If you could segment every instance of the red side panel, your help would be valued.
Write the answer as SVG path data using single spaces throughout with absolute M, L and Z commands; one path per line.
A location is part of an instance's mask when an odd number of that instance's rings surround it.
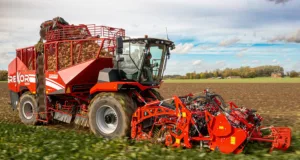
M 215 150 L 217 149 L 221 151 L 219 152 L 230 154 L 228 153 L 232 153 L 237 150 L 238 147 L 246 140 L 247 136 L 247 131 L 243 130 L 244 129 L 236 128 L 232 127 L 226 118 L 225 114 L 220 114 L 216 116 L 213 116 L 207 112 L 206 113 L 206 119 L 209 120 L 209 133 L 215 135 L 212 137 L 214 137 L 210 144 L 210 149 Z
M 232 127 L 231 125 L 226 118 L 224 114 L 219 114 L 219 115 L 215 117 L 212 125 L 211 126 L 212 131 L 215 136 L 228 136 L 232 131 Z
M 224 153 L 228 154 L 233 152 L 245 141 L 247 137 L 247 132 L 242 129 L 234 128 L 233 134 L 229 135 L 231 136 L 221 137 L 217 137 L 214 143 L 216 144 L 221 152 Z
M 93 60 L 88 66 L 87 66 L 74 78 L 68 83 L 68 85 L 85 84 L 91 84 L 95 85 L 96 84 L 98 80 L 98 76 L 100 71 L 101 70 L 105 68 L 112 68 L 113 66 L 113 62 L 112 58 L 101 58 Z
M 9 90 L 16 92 L 17 92 L 16 71 L 16 57 L 8 66 L 8 86 Z
M 118 90 L 118 84 L 120 83 L 112 82 L 105 82 L 101 83 L 97 83 L 94 87 L 91 88 L 90 93 L 91 94 L 98 92 L 105 91 L 111 91 L 113 92 Z
M 8 69 L 8 83 L 9 89 L 15 92 L 19 92 L 23 89 L 26 88 L 33 92 L 35 91 L 35 71 L 33 70 L 28 70 L 28 69 L 24 63 L 17 57 L 9 64 Z
M 97 83 L 96 85 L 91 88 L 90 93 L 91 94 L 98 92 L 113 91 L 118 91 L 118 85 L 125 85 L 136 86 L 142 90 L 142 91 L 148 89 L 148 88 L 152 88 L 151 86 L 147 87 L 148 86 L 144 86 L 137 82 L 100 82 L 102 83 Z
M 16 68 L 17 66 L 17 71 L 25 70 L 29 70 L 28 69 L 24 63 L 17 57 L 16 59 L 17 63 Z
M 18 86 L 17 84 L 18 88 L 18 91 L 22 91 L 24 89 L 28 89 L 30 92 L 35 93 L 36 91 L 36 79 L 35 70 L 20 70 L 17 72 Z
M 58 73 L 62 79 L 65 84 L 67 84 L 72 80 L 80 73 L 84 70 L 85 70 L 87 66 L 89 66 L 92 62 L 96 61 L 94 59 L 80 64 L 78 65 L 73 66 L 62 70 L 58 72 Z
M 96 84 L 97 82 L 99 71 L 103 69 L 104 68 L 112 68 L 113 66 L 112 58 L 100 58 L 98 59 L 93 59 L 80 64 L 75 65 L 62 70 L 58 71 L 58 73 L 62 80 L 64 84 L 69 86 L 77 84 Z
M 65 84 L 62 79 L 56 71 L 46 71 L 45 75 L 46 79 L 45 78 L 46 90 L 46 94 L 47 94 L 57 91 L 62 91 L 59 93 L 66 93 L 64 92 L 65 86 Z

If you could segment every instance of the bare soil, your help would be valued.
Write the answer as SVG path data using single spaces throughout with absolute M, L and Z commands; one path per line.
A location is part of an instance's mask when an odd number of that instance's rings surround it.
M 274 83 L 270 84 L 264 83 L 247 83 L 227 84 L 223 83 L 205 84 L 196 83 L 184 84 L 179 84 L 165 83 L 158 91 L 166 98 L 171 97 L 174 95 L 184 95 L 189 93 L 193 93 L 202 92 L 206 88 L 210 88 L 210 90 L 221 95 L 227 102 L 232 101 L 238 105 L 258 110 L 258 113 L 264 118 L 263 122 L 264 125 L 285 126 L 289 126 L 295 130 L 300 128 L 300 84 L 284 84 Z

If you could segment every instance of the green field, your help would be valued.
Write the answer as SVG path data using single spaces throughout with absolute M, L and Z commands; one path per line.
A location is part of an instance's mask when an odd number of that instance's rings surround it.
M 284 152 L 275 150 L 270 155 L 268 152 L 268 146 L 264 144 L 250 143 L 242 154 L 236 155 L 231 154 L 229 155 L 221 154 L 217 152 L 209 152 L 198 148 L 190 149 L 183 149 L 167 148 L 161 145 L 156 144 L 152 144 L 149 142 L 139 142 L 123 139 L 109 140 L 98 137 L 88 133 L 78 133 L 78 131 L 66 130 L 48 129 L 44 126 L 33 127 L 20 124 L 12 124 L 4 122 L 0 122 L 0 159 L 28 159 L 33 160 L 48 159 L 46 160 L 55 159 L 104 159 L 119 159 L 123 160 L 154 159 L 158 160 L 161 159 L 167 160 L 182 159 L 234 159 L 290 159 L 299 159 L 300 155 L 300 134 L 294 134 L 292 144 L 288 151 Z
M 232 79 L 167 79 L 163 81 L 166 83 L 300 83 L 300 78 L 288 78 L 290 77 L 282 78 L 274 78 L 264 77 L 260 77 L 258 78 L 250 78 Z

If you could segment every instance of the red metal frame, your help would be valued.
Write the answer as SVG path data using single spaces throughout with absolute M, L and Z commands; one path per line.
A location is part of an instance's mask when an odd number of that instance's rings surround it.
M 18 57 L 24 64 L 27 68 L 29 70 L 35 70 L 36 56 L 35 47 L 33 46 L 24 48 L 20 49 L 17 49 L 16 52 L 16 57 Z
M 125 30 L 120 28 L 115 28 L 106 26 L 86 25 L 81 24 L 77 26 L 71 25 L 62 25 L 58 22 L 55 30 L 50 26 L 46 32 L 46 43 L 44 43 L 44 67 L 46 87 L 46 95 L 64 95 L 67 97 L 71 97 L 76 98 L 83 102 L 88 104 L 90 100 L 89 95 L 99 92 L 117 91 L 118 84 L 127 84 L 139 87 L 142 91 L 152 87 L 144 86 L 137 82 L 114 82 L 97 84 L 97 80 L 99 71 L 104 68 L 113 68 L 113 63 L 112 59 L 116 47 L 115 40 L 116 36 L 125 36 Z M 14 59 L 9 66 L 9 89 L 21 95 L 23 91 L 21 89 L 29 91 L 34 94 L 36 93 L 35 75 L 36 63 L 36 55 L 35 46 L 25 48 L 17 49 L 15 61 Z M 95 55 L 90 59 L 81 60 L 84 47 L 82 46 L 91 43 L 99 46 L 93 55 Z M 60 54 L 64 54 L 60 50 L 63 43 L 69 49 L 67 53 L 71 60 L 70 64 L 64 67 L 60 66 Z M 38 113 L 41 114 L 47 114 L 47 119 L 45 120 L 37 119 L 44 122 L 48 122 L 51 118 L 50 111 L 59 111 L 48 102 L 47 108 L 45 113 Z M 73 86 L 81 85 L 84 84 L 91 87 L 83 91 L 77 92 L 72 90 Z M 29 64 L 31 64 L 34 70 L 29 70 Z M 24 81 L 19 81 L 20 76 L 22 80 L 26 77 Z M 102 55 L 103 51 L 107 54 Z M 50 60 L 50 55 L 52 59 Z M 50 67 L 50 62 L 52 66 Z
M 127 82 L 121 81 L 119 82 L 108 82 L 98 83 L 90 89 L 90 94 L 94 94 L 94 93 L 106 91 L 109 92 L 114 92 L 118 91 L 118 85 L 122 85 L 127 84 L 127 85 L 136 86 L 142 91 L 146 90 L 150 88 L 156 88 L 160 86 L 144 86 L 138 82 Z
M 43 24 L 47 27 L 46 34 L 46 43 L 44 43 L 44 67 L 46 86 L 45 90 L 47 95 L 54 94 L 61 94 L 78 99 L 85 103 L 89 103 L 89 92 L 90 88 L 97 83 L 97 77 L 100 70 L 104 68 L 113 68 L 112 56 L 113 58 L 116 45 L 114 39 L 118 36 L 125 36 L 125 30 L 120 28 L 116 28 L 105 26 L 87 25 L 81 24 L 76 26 L 74 25 L 63 25 L 57 22 L 55 30 L 50 24 Z M 36 76 L 36 59 L 37 57 L 34 45 L 30 47 L 22 48 L 16 50 L 16 58 L 9 64 L 8 71 L 9 71 L 8 75 L 9 79 L 8 84 L 10 90 L 19 93 L 19 95 L 28 90 L 35 95 L 36 91 L 36 86 L 35 82 Z M 63 43 L 70 47 L 68 53 L 71 60 L 70 65 L 63 68 L 60 65 L 60 54 L 63 54 L 59 47 Z M 82 60 L 83 45 L 92 43 L 94 46 L 99 45 L 92 58 Z M 39 121 L 46 122 L 51 118 L 50 111 L 51 110 L 59 111 L 52 107 L 50 103 L 48 103 L 46 112 L 40 114 L 47 114 L 47 119 L 39 119 L 38 114 L 35 113 Z M 86 89 L 86 90 L 79 93 L 75 91 L 73 92 L 72 87 L 80 84 L 90 85 L 91 87 Z M 53 67 L 49 68 L 48 60 L 50 55 L 51 55 L 55 62 L 51 61 Z M 53 21 L 49 21 L 49 23 L 53 23 Z
M 97 77 L 98 73 L 90 73 L 102 68 L 113 67 L 112 61 L 112 57 L 104 57 L 100 56 L 100 52 L 106 51 L 108 53 L 113 56 L 114 54 L 113 50 L 109 50 L 109 47 L 116 47 L 111 45 L 111 39 L 107 38 L 92 38 L 94 39 L 82 40 L 70 40 L 55 42 L 44 43 L 45 57 L 45 63 L 46 85 L 47 94 L 52 93 L 61 89 L 65 89 L 69 86 L 74 85 L 75 81 L 72 84 L 72 80 L 76 78 L 74 75 L 81 74 L 86 74 L 94 76 L 90 78 L 93 81 L 85 81 L 92 84 L 96 84 Z M 35 69 L 36 53 L 34 47 L 28 47 L 26 48 L 17 50 L 17 57 L 9 66 L 9 78 L 13 80 L 13 77 L 18 80 L 18 74 L 22 76 L 30 77 L 31 81 L 23 82 L 9 81 L 9 87 L 11 91 L 19 92 L 19 87 L 23 86 L 29 89 L 33 93 L 35 93 L 35 70 L 30 70 L 29 69 L 29 64 Z M 70 64 L 70 66 L 62 69 L 59 68 L 59 62 L 58 45 L 61 43 L 72 43 L 70 44 L 89 42 L 90 40 L 99 44 L 99 48 L 94 58 L 75 64 Z M 51 70 L 48 69 L 48 54 L 52 54 L 56 60 L 55 68 Z M 70 50 L 70 56 L 72 60 L 74 50 Z M 93 67 L 95 70 L 88 69 Z M 85 75 L 83 78 L 87 78 Z
M 208 110 L 202 111 L 192 111 L 187 108 L 178 97 L 174 96 L 173 98 L 176 109 L 175 110 L 161 106 L 161 102 L 157 100 L 155 101 L 149 102 L 136 110 L 132 117 L 131 126 L 131 138 L 138 140 L 151 140 L 153 137 L 153 126 L 162 126 L 160 130 L 166 129 L 165 142 L 166 146 L 171 146 L 178 147 L 183 146 L 190 149 L 192 146 L 191 141 L 206 142 L 211 150 L 215 150 L 217 149 L 223 153 L 239 153 L 243 151 L 247 138 L 252 141 L 268 142 L 272 143 L 272 147 L 270 153 L 274 148 L 282 150 L 286 150 L 290 146 L 291 134 L 291 130 L 286 127 L 270 127 L 271 134 L 263 137 L 261 131 L 262 128 L 256 128 L 245 119 L 241 118 L 238 113 L 232 112 L 231 116 L 232 116 L 246 126 L 246 128 L 238 128 L 232 127 L 228 120 L 226 115 L 222 113 L 215 116 L 211 114 Z M 200 134 L 198 136 L 194 137 L 189 136 L 190 126 L 196 124 L 193 118 L 193 115 L 205 116 L 209 136 L 205 136 Z M 150 131 L 143 131 L 142 122 L 150 118 L 154 118 L 154 122 Z M 239 108 L 232 102 L 230 102 L 230 108 Z
M 82 39 L 91 38 L 104 38 L 102 37 L 109 38 L 115 38 L 116 36 L 120 36 L 124 37 L 125 35 L 125 30 L 121 28 L 117 28 L 106 26 L 97 26 L 94 24 L 84 25 L 86 24 L 82 24 L 78 25 L 63 25 L 58 29 L 53 29 L 49 30 L 46 34 L 46 38 L 47 42 L 57 41 L 66 40 Z

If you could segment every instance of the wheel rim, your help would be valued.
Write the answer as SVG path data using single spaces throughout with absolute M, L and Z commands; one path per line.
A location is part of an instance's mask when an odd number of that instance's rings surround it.
M 96 120 L 97 126 L 102 133 L 108 134 L 112 133 L 116 130 L 118 123 L 118 118 L 115 110 L 111 107 L 107 105 L 102 105 L 96 112 Z
M 23 110 L 22 110 L 24 118 L 29 119 L 31 119 L 33 116 L 33 105 L 30 101 L 26 101 L 23 105 Z

